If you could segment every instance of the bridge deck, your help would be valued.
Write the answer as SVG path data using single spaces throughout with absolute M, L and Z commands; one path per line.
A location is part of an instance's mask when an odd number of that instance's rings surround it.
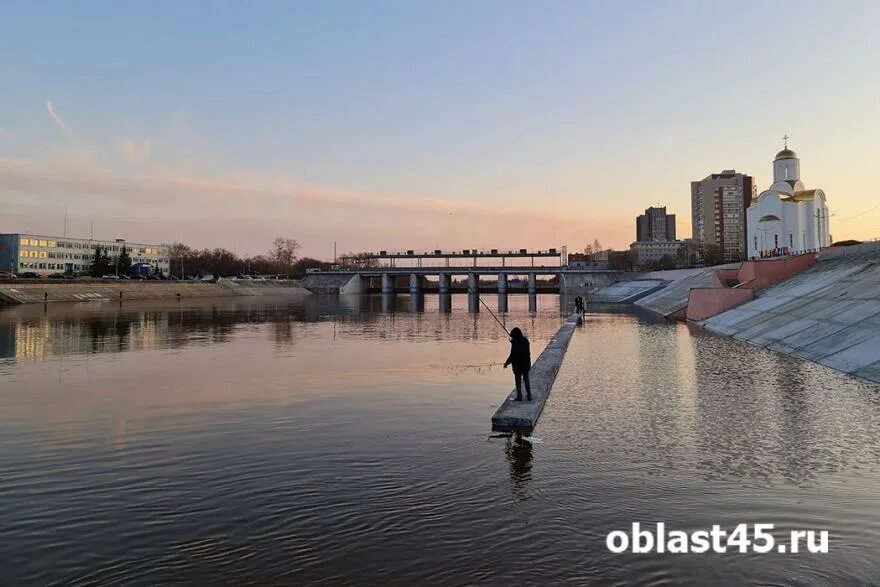
M 492 417 L 492 430 L 499 431 L 531 432 L 536 425 L 550 392 L 576 326 L 581 318 L 572 314 L 549 342 L 537 360 L 533 363 L 530 373 L 530 379 L 533 401 L 515 401 L 516 393 L 514 388 Z M 522 395 L 525 399 L 525 389 Z
M 481 275 L 496 275 L 503 273 L 510 275 L 527 275 L 531 273 L 539 275 L 556 275 L 563 273 L 567 275 L 612 274 L 619 273 L 615 269 L 573 269 L 562 266 L 537 266 L 448 266 L 394 267 L 357 268 L 314 272 L 309 275 L 353 275 L 358 274 L 364 277 L 377 277 L 383 274 L 404 275 L 437 275 L 441 274 L 454 275 L 466 275 L 470 273 L 475 273 Z

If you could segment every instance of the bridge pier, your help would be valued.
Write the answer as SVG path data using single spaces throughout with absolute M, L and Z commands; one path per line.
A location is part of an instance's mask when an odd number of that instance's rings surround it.
M 410 275 L 410 284 L 409 286 L 410 294 L 414 295 L 418 295 L 422 293 L 422 285 L 424 277 L 414 273 Z
M 439 273 L 439 294 L 450 294 L 450 275 L 446 273 Z
M 381 276 L 381 292 L 384 294 L 394 293 L 394 277 L 390 274 L 384 272 Z
M 536 278 L 536 273 L 529 273 L 528 278 L 528 293 L 531 295 L 536 295 L 537 291 Z
M 470 313 L 479 313 L 479 276 L 475 273 L 468 273 L 468 308 Z
M 468 294 L 479 294 L 479 278 L 478 274 L 474 273 L 468 273 L 468 279 L 467 284 Z
M 508 289 L 508 281 L 506 273 L 500 272 L 498 275 L 498 292 L 499 294 L 503 293 L 506 294 Z

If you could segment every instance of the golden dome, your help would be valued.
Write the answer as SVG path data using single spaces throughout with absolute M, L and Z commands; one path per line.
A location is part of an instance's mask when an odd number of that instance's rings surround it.
M 775 160 L 788 159 L 797 159 L 797 154 L 793 151 L 787 148 L 785 148 L 776 154 Z

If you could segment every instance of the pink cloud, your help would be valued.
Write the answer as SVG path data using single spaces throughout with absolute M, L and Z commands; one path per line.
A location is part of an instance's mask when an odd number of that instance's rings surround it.
M 381 195 L 359 194 L 284 179 L 266 180 L 199 176 L 152 168 L 136 174 L 113 171 L 100 167 L 88 158 L 41 161 L 0 158 L 0 181 L 9 191 L 23 195 L 9 205 L 3 231 L 23 230 L 21 223 L 36 231 L 43 217 L 50 226 L 39 230 L 50 231 L 58 220 L 47 218 L 45 210 L 58 211 L 68 204 L 72 227 L 87 227 L 92 220 L 109 231 L 102 236 L 118 236 L 150 242 L 179 240 L 198 247 L 225 247 L 247 254 L 262 252 L 276 235 L 294 237 L 304 244 L 302 254 L 328 258 L 336 240 L 339 252 L 374 249 L 499 248 L 550 248 L 568 244 L 570 250 L 578 250 L 597 237 L 605 243 L 614 240 L 614 232 L 630 229 L 607 219 L 592 219 L 544 211 L 500 208 L 478 203 L 464 203 L 424 197 L 394 198 Z M 138 146 L 132 141 L 130 154 L 149 152 L 149 141 Z

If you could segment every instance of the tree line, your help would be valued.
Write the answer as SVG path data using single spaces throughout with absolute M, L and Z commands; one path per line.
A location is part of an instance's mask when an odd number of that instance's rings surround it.
M 182 278 L 197 275 L 210 275 L 216 277 L 227 277 L 239 275 L 285 275 L 294 278 L 301 278 L 309 268 L 330 269 L 330 263 L 307 257 L 300 258 L 297 253 L 302 246 L 294 239 L 279 237 L 273 240 L 272 246 L 266 254 L 244 257 L 224 248 L 204 249 L 196 249 L 180 242 L 168 244 L 171 275 Z

